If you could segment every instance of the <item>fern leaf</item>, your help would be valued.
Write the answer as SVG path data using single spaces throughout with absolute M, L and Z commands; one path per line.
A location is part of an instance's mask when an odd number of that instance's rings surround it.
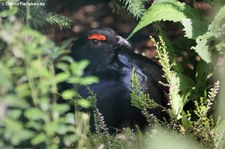
M 102 133 L 100 134 L 106 135 L 108 133 L 108 129 L 106 123 L 105 125 L 104 117 L 100 112 L 98 108 L 95 108 L 94 114 L 95 116 L 95 122 L 96 120 L 95 125 L 97 134 L 98 133 Z
M 137 19 L 141 17 L 146 10 L 144 5 L 146 1 L 144 0 L 120 0 L 125 6 L 130 13 Z
M 179 94 L 180 90 L 180 79 L 175 71 L 172 70 L 173 64 L 171 64 L 168 52 L 167 53 L 167 48 L 164 41 L 163 40 L 161 36 L 160 39 L 160 44 L 155 42 L 155 41 L 152 37 L 152 40 L 157 50 L 157 58 L 159 58 L 159 63 L 163 66 L 162 69 L 164 73 L 164 77 L 165 77 L 168 83 L 169 89 L 169 96 L 171 108 L 171 112 L 170 112 L 172 117 L 175 117 L 176 121 L 177 120 L 181 118 L 181 114 L 184 104 L 184 102 L 182 98 Z
M 57 14 L 49 13 L 51 14 L 48 14 L 46 19 L 50 24 L 54 24 L 58 25 L 61 29 L 66 28 L 70 28 L 71 26 L 71 20 L 64 16 Z

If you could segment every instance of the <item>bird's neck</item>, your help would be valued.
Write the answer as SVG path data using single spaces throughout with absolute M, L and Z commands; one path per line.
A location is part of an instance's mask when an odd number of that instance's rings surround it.
M 112 52 L 105 55 L 104 54 L 104 58 L 99 59 L 93 62 L 93 60 L 91 63 L 89 67 L 85 71 L 87 75 L 94 75 L 101 78 L 109 78 L 107 79 L 114 78 L 116 76 L 120 75 L 120 70 L 122 66 L 121 67 L 121 63 L 118 59 L 118 53 L 116 52 Z

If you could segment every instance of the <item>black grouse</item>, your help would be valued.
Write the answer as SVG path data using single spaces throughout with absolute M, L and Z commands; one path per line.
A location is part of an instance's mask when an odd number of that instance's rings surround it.
M 98 77 L 100 81 L 98 83 L 87 86 L 96 94 L 97 102 L 97 107 L 104 117 L 105 122 L 110 131 L 111 132 L 115 131 L 115 127 L 120 129 L 127 126 L 133 128 L 136 124 L 142 127 L 146 125 L 146 120 L 140 111 L 141 110 L 131 106 L 131 99 L 130 95 L 132 71 L 134 67 L 139 79 L 142 91 L 149 94 L 151 99 L 154 99 L 159 105 L 165 105 L 165 94 L 159 81 L 162 81 L 162 75 L 163 73 L 160 66 L 146 57 L 134 53 L 131 48 L 130 44 L 123 38 L 117 34 L 110 28 L 102 28 L 100 29 L 92 30 L 77 40 L 71 50 L 71 55 L 75 61 L 79 61 L 85 59 L 89 60 L 90 64 L 85 70 L 85 75 L 93 75 Z M 156 108 L 148 110 L 160 119 L 162 119 L 163 113 L 161 108 Z M 83 97 L 89 96 L 88 88 L 84 87 L 80 87 L 79 92 Z M 92 112 L 91 121 L 91 129 L 94 130 L 93 114 Z

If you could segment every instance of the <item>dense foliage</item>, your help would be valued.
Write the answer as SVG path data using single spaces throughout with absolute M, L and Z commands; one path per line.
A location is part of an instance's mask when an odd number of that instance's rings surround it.
M 29 148 L 33 147 L 42 148 L 105 148 L 152 148 L 156 149 L 173 148 L 212 148 L 221 149 L 225 147 L 225 120 L 219 112 L 215 116 L 216 101 L 224 99 L 215 97 L 223 88 L 223 80 L 214 79 L 218 57 L 223 56 L 225 51 L 224 30 L 225 9 L 224 2 L 218 0 L 210 1 L 204 1 L 210 4 L 215 12 L 214 16 L 207 16 L 198 9 L 177 0 L 156 0 L 152 1 L 124 0 L 118 1 L 110 0 L 111 7 L 117 5 L 127 9 L 136 19 L 140 19 L 139 23 L 128 38 L 131 38 L 137 32 L 146 26 L 156 24 L 159 38 L 150 37 L 158 53 L 157 57 L 164 72 L 164 76 L 168 83 L 163 85 L 169 88 L 168 98 L 169 106 L 163 108 L 168 115 L 168 120 L 160 121 L 153 115 L 148 113 L 148 108 L 160 106 L 146 94 L 142 93 L 137 75 L 133 70 L 131 97 L 133 106 L 140 108 L 150 125 L 150 130 L 145 132 L 134 131 L 127 128 L 114 135 L 108 134 L 107 127 L 104 122 L 104 118 L 95 105 L 95 94 L 90 90 L 91 96 L 86 99 L 82 98 L 76 91 L 77 85 L 86 85 L 98 82 L 98 78 L 93 76 L 83 77 L 83 71 L 88 65 L 87 61 L 76 62 L 70 57 L 65 55 L 66 49 L 71 40 L 67 40 L 60 46 L 56 46 L 54 42 L 35 29 L 37 29 L 47 22 L 57 24 L 62 28 L 69 28 L 70 20 L 58 14 L 46 13 L 44 7 L 36 7 L 37 11 L 28 6 L 24 8 L 16 6 L 3 7 L 0 11 L 0 139 L 0 148 Z M 176 41 L 171 41 L 168 37 L 164 28 L 167 22 L 173 22 L 179 31 L 182 24 L 183 37 Z M 185 63 L 175 61 L 180 51 L 195 52 L 195 56 L 201 58 L 196 61 L 190 59 L 186 60 L 193 65 L 193 69 L 187 73 Z M 95 117 L 97 132 L 93 134 L 89 132 L 89 115 L 79 110 L 85 108 L 91 107 L 95 108 Z M 60 93 L 60 84 L 65 82 L 73 87 Z M 0 0 L 1 3 L 7 0 Z M 21 13 L 26 14 L 21 17 Z

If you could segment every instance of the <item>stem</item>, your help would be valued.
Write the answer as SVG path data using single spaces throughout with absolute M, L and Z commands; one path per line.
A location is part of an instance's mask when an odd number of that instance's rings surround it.
M 53 103 L 56 103 L 57 97 L 57 84 L 55 78 L 55 71 L 54 66 L 52 62 L 50 62 L 50 66 L 49 67 L 52 78 L 51 83 L 51 88 L 53 95 Z
M 31 18 L 30 10 L 30 6 L 28 5 L 26 5 L 26 24 L 28 27 L 29 25 L 30 27 L 29 22 Z M 30 0 L 25 1 L 29 4 L 30 2 Z
M 31 71 L 30 70 L 30 65 L 31 61 L 30 59 L 30 55 L 31 54 L 27 53 L 27 50 L 25 46 L 22 46 L 24 47 L 22 49 L 25 56 L 25 61 L 24 59 L 25 63 L 26 73 L 28 79 L 28 83 L 31 91 L 32 100 L 34 105 L 37 106 L 38 98 L 38 92 L 35 86 L 34 79 Z M 24 45 L 25 45 L 27 44 L 24 43 Z
M 38 96 L 37 90 L 36 90 L 34 81 L 33 76 L 30 70 L 29 65 L 30 62 L 29 55 L 26 55 L 27 59 L 26 57 L 26 72 L 28 79 L 28 83 L 31 90 L 32 98 L 34 105 L 37 106 Z

